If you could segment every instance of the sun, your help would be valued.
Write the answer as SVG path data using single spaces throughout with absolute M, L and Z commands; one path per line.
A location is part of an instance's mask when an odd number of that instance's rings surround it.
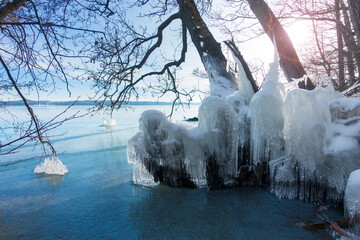
M 311 27 L 309 24 L 309 22 L 303 21 L 297 21 L 286 27 L 285 28 L 285 29 L 289 36 L 291 40 L 295 47 L 295 48 L 298 47 L 304 46 L 304 45 L 309 43 L 310 40 L 312 35 L 311 31 Z

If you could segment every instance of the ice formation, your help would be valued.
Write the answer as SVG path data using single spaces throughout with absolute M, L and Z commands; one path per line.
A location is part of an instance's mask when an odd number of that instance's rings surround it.
M 311 91 L 295 89 L 296 83 L 284 84 L 279 81 L 278 65 L 276 57 L 261 90 L 254 94 L 248 90 L 249 86 L 245 84 L 244 75 L 240 73 L 239 91 L 233 84 L 218 74 L 213 64 L 209 63 L 207 68 L 210 78 L 211 96 L 205 98 L 199 109 L 198 126 L 190 130 L 168 121 L 162 112 L 148 110 L 141 115 L 139 132 L 129 141 L 128 148 L 129 161 L 137 165 L 134 171 L 134 182 L 141 184 L 165 183 L 172 186 L 209 187 L 214 188 L 238 185 L 251 185 L 263 182 L 270 183 L 271 191 L 281 198 L 300 199 L 304 201 L 337 205 L 342 203 L 347 179 L 352 171 L 360 168 L 360 98 L 351 99 L 343 98 L 329 82 L 328 87 L 319 87 Z
M 199 109 L 199 129 L 204 135 L 204 142 L 206 146 L 207 154 L 206 152 L 207 170 L 216 173 L 223 183 L 225 185 L 232 185 L 237 175 L 237 160 L 238 154 L 239 134 L 236 113 L 231 106 L 222 98 L 213 96 L 209 96 L 203 100 L 203 102 Z M 208 183 L 213 180 L 218 181 L 214 179 L 208 179 Z
M 34 173 L 38 174 L 43 173 L 49 175 L 65 175 L 68 173 L 68 169 L 67 168 L 58 158 L 59 157 L 52 156 L 51 160 L 49 157 L 45 158 L 44 162 L 37 165 L 35 169 L 34 168 Z
M 263 83 L 261 91 L 257 92 L 251 100 L 250 105 L 249 117 L 251 120 L 251 127 L 250 131 L 251 135 L 251 145 L 252 163 L 255 165 L 262 162 L 267 162 L 271 159 L 275 159 L 283 155 L 283 136 L 284 120 L 282 115 L 283 107 L 283 100 L 285 93 L 284 86 L 278 82 L 278 69 L 277 58 L 275 62 L 270 65 L 270 69 L 266 77 L 266 81 Z
M 187 130 L 182 126 L 168 121 L 163 113 L 155 110 L 149 110 L 144 112 L 141 116 L 139 122 L 139 132 L 128 142 L 128 158 L 130 162 L 137 165 L 134 170 L 134 182 L 147 185 L 157 182 L 165 183 L 172 186 L 183 186 L 194 187 L 209 186 L 213 188 L 232 185 L 236 182 L 237 172 L 237 159 L 239 138 L 236 114 L 230 105 L 222 98 L 214 96 L 210 96 L 204 100 L 199 110 L 199 126 L 191 130 Z M 143 174 L 144 169 L 152 175 L 152 179 L 148 174 Z
M 139 133 L 129 140 L 128 147 L 128 156 L 129 162 L 136 164 L 139 167 L 134 169 L 134 182 L 140 184 L 147 185 L 151 185 L 155 182 L 161 182 L 173 186 L 177 186 L 188 185 L 187 180 L 187 176 L 184 176 L 184 157 L 183 136 L 185 132 L 185 128 L 181 126 L 168 121 L 166 117 L 162 112 L 155 110 L 150 110 L 143 112 L 139 120 Z M 151 178 L 149 174 L 143 174 L 145 170 L 153 176 Z
M 358 129 L 357 122 L 346 123 L 330 116 L 337 115 L 334 111 L 339 108 L 339 104 L 345 105 L 342 109 L 351 110 L 346 108 L 353 100 L 340 99 L 339 95 L 330 84 L 327 88 L 318 88 L 312 91 L 296 90 L 291 91 L 286 97 L 284 104 L 283 114 L 284 118 L 284 131 L 285 154 L 286 158 L 279 159 L 275 159 L 270 162 L 270 168 L 272 191 L 279 197 L 297 198 L 305 201 L 312 202 L 335 204 L 341 204 L 345 188 L 345 183 L 351 171 L 360 166 L 359 151 L 359 145 L 355 143 L 360 133 Z M 338 108 L 334 108 L 331 106 L 337 106 Z M 352 136 L 348 136 L 350 131 Z
M 207 73 L 208 73 L 210 85 L 210 91 L 211 95 L 225 98 L 226 96 L 230 95 L 239 90 L 239 87 L 237 82 L 231 76 L 230 77 L 228 72 L 222 72 L 221 67 L 219 67 L 218 61 L 212 56 L 208 54 L 206 54 L 202 56 L 202 58 L 203 62 Z

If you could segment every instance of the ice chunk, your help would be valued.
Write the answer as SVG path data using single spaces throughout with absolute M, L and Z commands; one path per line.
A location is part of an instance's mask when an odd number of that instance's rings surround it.
M 237 176 L 237 159 L 239 139 L 239 134 L 236 113 L 228 103 L 221 97 L 210 96 L 205 98 L 199 110 L 199 123 L 197 128 L 189 129 L 173 123 L 167 120 L 163 113 L 155 110 L 145 111 L 141 116 L 139 122 L 139 133 L 129 140 L 128 145 L 128 161 L 137 165 L 134 171 L 134 182 L 140 184 L 147 184 L 153 181 L 167 184 L 171 186 L 181 186 L 200 187 L 208 185 L 215 188 L 234 184 Z M 152 179 L 148 178 L 152 175 Z
M 104 119 L 104 126 L 108 127 L 115 126 L 116 126 L 116 121 L 112 118 L 111 117 L 109 121 L 108 121 Z
M 68 169 L 66 167 L 57 157 L 54 156 L 50 159 L 49 157 L 45 158 L 44 162 L 39 164 L 36 168 L 35 167 L 34 173 L 38 174 L 42 173 L 50 175 L 64 175 L 68 173 Z
M 360 213 L 360 169 L 353 171 L 350 175 L 348 179 L 345 192 L 344 203 L 344 207 L 346 214 L 352 216 L 359 215 Z

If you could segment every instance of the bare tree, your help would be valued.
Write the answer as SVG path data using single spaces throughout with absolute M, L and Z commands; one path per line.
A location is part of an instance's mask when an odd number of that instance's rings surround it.
M 173 73 L 185 60 L 188 43 L 188 33 L 198 52 L 209 78 L 212 95 L 219 95 L 236 91 L 238 87 L 235 76 L 226 70 L 226 59 L 222 52 L 220 44 L 215 39 L 203 20 L 198 8 L 205 9 L 211 1 L 198 1 L 198 5 L 193 0 L 178 0 L 176 1 L 146 1 L 134 4 L 130 4 L 130 8 L 143 8 L 150 4 L 152 12 L 138 16 L 142 18 L 152 18 L 157 20 L 158 24 L 154 30 L 150 31 L 142 25 L 137 26 L 122 18 L 122 24 L 115 28 L 109 29 L 105 37 L 98 40 L 97 50 L 94 54 L 101 67 L 95 70 L 89 69 L 91 79 L 95 81 L 97 89 L 97 100 L 101 100 L 100 107 L 107 100 L 111 101 L 111 108 L 117 108 L 132 97 L 139 97 L 139 86 L 142 84 L 144 90 L 154 89 L 162 94 L 169 92 L 175 93 L 175 101 L 180 102 L 180 95 L 191 100 L 193 91 L 186 91 L 178 89 L 177 80 Z M 179 36 L 176 43 L 179 47 L 174 49 L 173 58 L 158 58 L 159 54 L 164 48 L 165 33 L 171 30 L 176 31 Z M 168 83 L 161 88 L 157 85 L 155 89 L 151 81 L 155 76 L 167 75 Z M 157 57 L 156 63 L 152 60 Z
M 43 121 L 37 117 L 36 113 L 29 103 L 23 91 L 32 91 L 37 93 L 38 99 L 41 91 L 51 93 L 55 91 L 58 83 L 63 82 L 70 96 L 70 79 L 74 79 L 72 63 L 79 61 L 90 61 L 90 51 L 94 46 L 96 35 L 103 35 L 104 32 L 87 27 L 98 18 L 107 18 L 106 13 L 111 12 L 106 6 L 106 2 L 94 1 L 85 1 L 81 3 L 75 0 L 63 1 L 3 0 L 0 4 L 0 60 L 1 64 L 0 73 L 1 78 L 0 85 L 1 95 L 11 95 L 22 100 L 29 114 L 29 119 L 18 123 L 10 122 L 5 118 L 1 118 L 0 132 L 2 133 L 1 155 L 13 153 L 23 145 L 30 142 L 34 143 L 39 142 L 43 147 L 45 154 L 55 154 L 56 152 L 52 145 L 47 132 L 60 125 L 65 121 L 78 117 L 78 113 L 61 119 L 64 114 L 60 114 L 50 121 Z M 4 128 L 12 128 L 15 136 L 8 138 L 5 133 Z M 3 112 L 11 117 L 11 110 L 3 104 L 0 107 Z
M 313 46 L 311 43 L 306 46 L 305 54 L 303 55 L 305 68 L 312 74 L 317 75 L 325 74 L 332 77 L 336 88 L 340 90 L 351 88 L 351 93 L 346 91 L 343 94 L 351 95 L 356 93 L 357 88 L 352 89 L 353 85 L 357 84 L 359 77 L 359 49 L 358 40 L 355 40 L 356 33 L 358 30 L 352 9 L 352 6 L 356 8 L 353 2 L 349 0 L 347 5 L 343 0 L 327 1 L 302 1 L 294 0 L 292 1 L 280 1 L 281 9 L 280 19 L 311 21 L 313 28 Z
M 280 61 L 280 65 L 283 70 L 289 82 L 293 79 L 298 79 L 304 77 L 306 74 L 305 70 L 302 65 L 297 54 L 293 45 L 287 33 L 273 12 L 264 0 L 249 0 L 248 2 L 251 9 L 259 21 L 263 28 L 265 32 L 269 37 L 273 43 L 279 55 Z M 311 82 L 310 78 L 305 81 L 299 82 L 299 88 L 310 89 L 308 90 L 314 89 L 315 85 Z

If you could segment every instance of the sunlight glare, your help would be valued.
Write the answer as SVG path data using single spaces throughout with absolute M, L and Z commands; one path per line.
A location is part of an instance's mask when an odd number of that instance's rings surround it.
M 311 27 L 307 22 L 303 21 L 297 21 L 285 28 L 291 40 L 295 47 L 296 48 L 302 46 L 306 44 L 310 41 L 311 37 Z

